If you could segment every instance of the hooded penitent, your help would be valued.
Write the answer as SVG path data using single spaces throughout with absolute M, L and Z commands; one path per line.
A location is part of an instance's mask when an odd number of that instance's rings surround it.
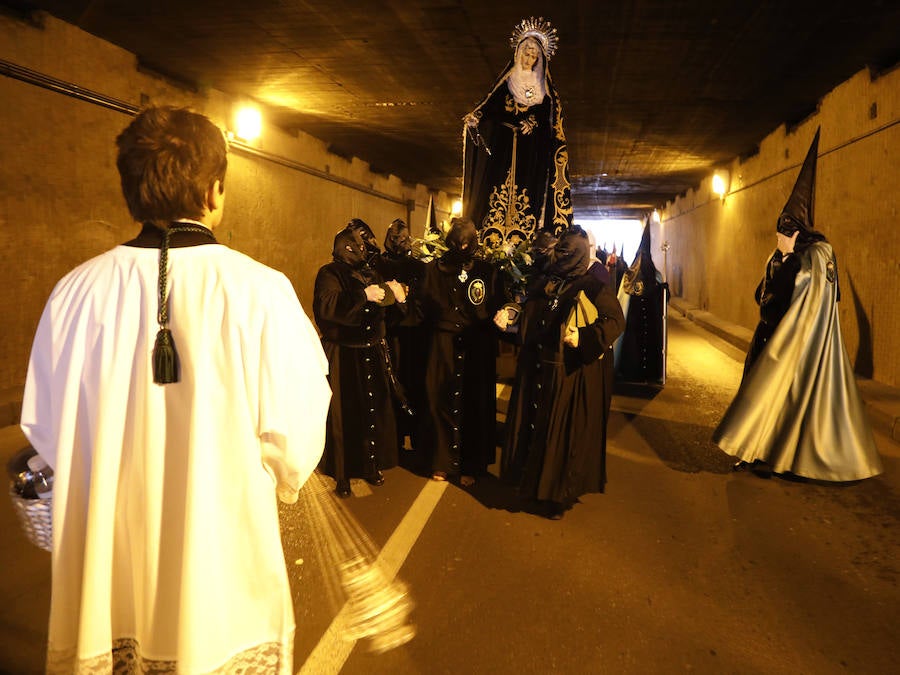
M 378 471 L 396 465 L 398 448 L 396 421 L 394 415 L 389 365 L 384 344 L 387 326 L 401 320 L 406 312 L 405 305 L 395 302 L 380 274 L 368 262 L 368 253 L 357 229 L 346 227 L 336 234 L 332 252 L 334 260 L 319 269 L 314 285 L 313 310 L 329 365 L 328 375 L 333 394 L 321 470 L 341 482 L 337 487 L 339 496 L 349 495 L 348 480 L 353 477 L 365 477 L 372 485 L 381 483 Z M 383 300 L 377 303 L 370 301 L 365 289 L 370 285 L 379 285 L 386 291 Z
M 791 193 L 778 218 L 776 228 L 778 232 L 788 237 L 799 231 L 795 245 L 795 251 L 799 253 L 816 241 L 826 241 L 826 236 L 815 228 L 814 215 L 818 150 L 820 131 L 818 127 L 813 139 Z M 834 262 L 834 274 L 838 302 L 840 299 L 840 289 L 837 277 L 836 256 Z
M 474 223 L 464 218 L 453 218 L 445 240 L 447 251 L 441 257 L 428 263 L 414 295 L 424 325 L 429 327 L 427 363 L 424 376 L 427 393 L 427 415 L 424 420 L 422 455 L 431 464 L 425 469 L 436 474 L 476 476 L 484 472 L 495 455 L 496 369 L 497 332 L 492 319 L 504 299 L 496 268 L 490 263 L 474 256 L 479 246 Z
M 624 321 L 621 310 L 610 286 L 589 272 L 590 246 L 587 234 L 577 225 L 561 233 L 545 272 L 532 281 L 521 315 L 517 335 L 520 345 L 515 382 L 507 409 L 506 436 L 501 462 L 503 478 L 519 482 L 520 496 L 556 502 L 559 507 L 569 506 L 583 493 L 602 492 L 605 481 L 605 435 L 612 390 L 611 345 L 621 332 Z
M 537 234 L 531 247 L 532 268 L 535 273 L 541 273 L 549 262 L 554 248 L 558 242 L 558 238 L 553 233 L 548 230 L 542 230 Z
M 369 263 L 371 257 L 358 231 L 348 227 L 338 232 L 334 239 L 332 255 L 335 262 L 342 263 L 351 268 L 351 275 L 358 280 L 365 286 L 374 283 L 381 284 L 382 280 L 374 268 Z M 384 286 L 386 293 L 384 304 L 390 304 L 393 300 L 393 294 L 388 298 L 389 287 Z
M 409 436 L 413 448 L 421 448 L 420 430 L 422 414 L 425 409 L 424 379 L 427 354 L 425 340 L 427 328 L 421 327 L 416 311 L 410 311 L 400 323 L 386 325 L 392 368 L 392 374 L 396 374 L 396 382 L 392 381 L 395 389 L 395 407 L 398 430 L 401 445 L 405 436 Z M 407 288 L 407 297 L 414 298 L 418 295 L 418 286 L 426 264 L 412 255 L 409 228 L 405 221 L 398 218 L 391 222 L 387 230 L 384 241 L 384 249 L 379 267 L 384 279 L 395 280 Z
M 478 234 L 474 225 L 471 220 L 462 218 L 453 218 L 450 228 L 445 238 L 445 244 L 448 249 L 440 259 L 442 263 L 453 265 L 464 265 L 470 261 L 478 249 Z
M 784 255 L 777 249 L 767 261 L 765 275 L 755 293 L 760 306 L 760 320 L 751 342 L 740 388 L 712 438 L 721 448 L 746 463 L 765 462 L 772 471 L 831 481 L 853 481 L 879 474 L 883 470 L 859 394 L 853 370 L 843 344 L 836 302 L 839 298 L 835 257 L 831 246 L 813 226 L 818 129 L 796 183 L 777 223 L 778 232 L 788 237 L 800 231 L 793 252 Z
M 390 225 L 385 236 L 384 245 L 385 252 L 389 253 L 395 256 L 407 256 L 411 251 L 411 243 L 408 225 L 401 219 L 395 219 Z
M 334 238 L 334 244 L 331 250 L 331 255 L 336 262 L 340 262 L 352 268 L 361 281 L 366 281 L 363 271 L 367 266 L 368 257 L 365 244 L 357 232 L 348 228 L 337 233 Z
M 347 224 L 346 229 L 356 232 L 359 236 L 363 243 L 366 251 L 366 257 L 370 265 L 376 256 L 380 255 L 380 250 L 375 236 L 369 225 L 361 219 L 355 218 Z
M 618 298 L 626 318 L 625 331 L 616 343 L 614 349 L 617 378 L 629 382 L 663 384 L 665 380 L 665 353 L 666 289 L 652 259 L 650 222 L 647 218 L 640 245 L 631 266 L 625 271 L 619 291 Z
M 571 226 L 573 213 L 570 192 L 567 145 L 563 129 L 560 98 L 553 83 L 548 65 L 557 47 L 556 29 L 542 19 L 530 18 L 518 23 L 511 40 L 514 55 L 493 85 L 485 98 L 467 118 L 478 122 L 464 127 L 463 215 L 474 222 L 482 240 L 491 235 L 498 235 L 504 242 L 531 239 L 542 229 L 559 232 Z M 526 45 L 537 45 L 538 58 L 531 68 L 524 67 L 519 58 Z
M 814 241 L 825 240 L 825 236 L 814 228 L 814 215 L 817 163 L 820 129 L 817 129 L 793 189 L 778 218 L 776 227 L 777 231 L 789 237 L 799 230 L 798 243 L 800 248 Z
M 366 266 L 367 258 L 367 253 L 365 245 L 362 239 L 356 231 L 349 229 L 343 229 L 334 238 L 332 255 L 335 261 L 346 264 L 355 270 L 361 269 Z
M 563 279 L 571 279 L 584 275 L 587 271 L 590 260 L 590 244 L 586 232 L 577 225 L 570 228 L 563 233 L 553 248 L 551 258 L 546 270 L 548 276 Z

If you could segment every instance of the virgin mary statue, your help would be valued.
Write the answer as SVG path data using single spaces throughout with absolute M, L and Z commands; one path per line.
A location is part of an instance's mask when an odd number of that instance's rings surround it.
M 463 215 L 476 223 L 482 241 L 489 239 L 515 243 L 532 238 L 539 230 L 564 231 L 572 224 L 573 209 L 571 201 L 567 146 L 562 124 L 560 99 L 551 79 L 548 62 L 555 52 L 558 40 L 555 28 L 542 18 L 522 20 L 514 29 L 510 42 L 514 50 L 513 59 L 502 72 L 484 100 L 464 118 L 464 160 Z

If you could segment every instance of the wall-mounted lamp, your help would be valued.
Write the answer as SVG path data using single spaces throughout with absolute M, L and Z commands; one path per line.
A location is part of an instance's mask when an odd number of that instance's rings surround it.
M 654 209 L 652 213 L 652 221 L 657 224 L 661 222 L 661 217 L 659 212 L 658 209 Z
M 262 125 L 262 116 L 260 110 L 253 106 L 245 105 L 236 110 L 234 116 L 234 125 L 235 123 L 234 135 L 241 140 L 250 142 L 257 139 L 261 135 Z
M 452 202 L 451 209 L 451 216 L 459 216 L 462 212 L 462 207 L 463 205 L 461 199 L 457 199 Z
M 712 177 L 712 192 L 722 199 L 724 200 L 728 190 L 729 184 L 729 173 L 725 170 L 717 170 Z

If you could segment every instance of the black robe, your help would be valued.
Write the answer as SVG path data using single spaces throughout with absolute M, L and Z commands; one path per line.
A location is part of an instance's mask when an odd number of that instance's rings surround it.
M 385 361 L 386 322 L 400 321 L 406 312 L 405 305 L 395 304 L 386 307 L 367 301 L 364 289 L 368 283 L 381 283 L 380 275 L 370 270 L 365 283 L 361 274 L 345 263 L 335 261 L 320 268 L 315 281 L 313 310 L 316 323 L 322 335 L 323 347 L 329 363 L 329 380 L 333 393 L 327 424 L 326 444 L 320 468 L 325 473 L 337 479 L 369 476 L 376 469 L 391 468 L 398 463 L 398 436 L 393 409 L 392 394 Z
M 422 430 L 423 445 L 431 458 L 431 470 L 445 472 L 448 476 L 481 474 L 496 459 L 496 378 L 497 332 L 491 320 L 505 299 L 496 269 L 488 262 L 473 259 L 466 270 L 464 282 L 459 279 L 460 267 L 436 260 L 427 264 L 416 301 L 423 323 L 429 334 L 425 382 L 429 409 Z
M 650 252 L 649 223 L 644 232 L 644 240 L 631 266 L 624 274 L 618 293 L 618 298 L 626 318 L 624 333 L 615 345 L 615 370 L 620 381 L 635 383 L 661 385 L 665 382 L 665 363 L 666 335 L 665 328 L 668 288 L 654 264 Z
M 513 393 L 511 397 L 502 465 L 503 479 L 519 481 L 522 496 L 569 505 L 584 493 L 602 492 L 606 481 L 605 452 L 610 391 L 608 360 L 612 358 L 611 345 L 623 330 L 624 316 L 611 287 L 589 273 L 568 282 L 556 299 L 543 290 L 546 277 L 535 281 L 523 309 L 519 332 L 521 344 Z M 579 347 L 573 349 L 563 344 L 564 325 L 580 291 L 584 292 L 598 310 L 598 316 L 592 325 L 579 329 Z
M 409 436 L 414 450 L 420 445 L 419 432 L 422 417 L 426 414 L 427 400 L 425 393 L 425 377 L 427 349 L 427 336 L 416 313 L 409 311 L 403 320 L 386 326 L 388 342 L 395 374 L 402 388 L 407 406 L 404 410 L 395 398 L 395 409 L 399 441 L 402 445 L 405 436 Z M 425 268 L 425 263 L 409 255 L 399 256 L 385 251 L 381 255 L 378 269 L 386 280 L 394 279 L 406 286 L 410 303 L 414 303 Z
M 772 336 L 791 304 L 796 277 L 800 269 L 800 256 L 796 253 L 784 259 L 780 250 L 775 250 L 768 260 L 764 277 L 760 282 L 755 292 L 755 299 L 760 308 L 760 319 L 750 343 L 744 366 L 744 375 L 748 372 L 764 349 L 767 342 Z

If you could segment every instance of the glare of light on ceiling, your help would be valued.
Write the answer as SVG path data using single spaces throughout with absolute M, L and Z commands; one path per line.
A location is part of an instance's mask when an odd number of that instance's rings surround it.
M 728 187 L 728 180 L 729 176 L 728 171 L 720 170 L 715 172 L 712 178 L 712 192 L 722 199 L 726 196 Z
M 455 216 L 459 216 L 462 212 L 462 201 L 458 199 L 452 202 L 451 209 L 451 215 Z
M 235 112 L 235 135 L 240 139 L 247 141 L 252 141 L 256 139 L 261 135 L 262 125 L 262 117 L 259 109 L 251 106 L 243 106 Z
M 660 223 L 661 221 L 661 217 L 659 211 L 655 208 L 652 213 L 652 221 L 655 223 Z

